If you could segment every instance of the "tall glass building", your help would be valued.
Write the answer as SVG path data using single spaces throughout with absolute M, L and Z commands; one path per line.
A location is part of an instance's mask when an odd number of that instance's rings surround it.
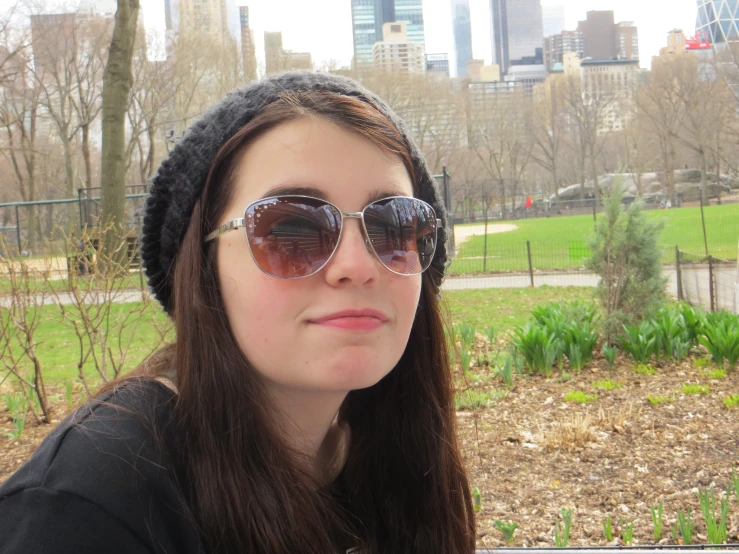
M 543 65 L 543 48 L 544 44 L 542 6 L 540 0 L 490 0 L 491 16 L 491 34 L 493 50 L 493 62 L 499 65 L 502 73 L 507 73 L 511 65 L 530 64 L 535 61 Z
M 424 24 L 423 15 L 423 0 L 395 0 L 395 21 L 400 22 L 406 22 L 408 30 L 408 38 L 411 42 L 415 42 L 421 44 L 425 44 Z
M 422 0 L 351 0 L 354 47 L 354 65 L 372 64 L 372 48 L 376 42 L 382 41 L 382 27 L 384 23 L 395 22 L 406 22 L 409 41 L 425 44 Z
M 472 49 L 471 22 L 469 0 L 452 0 L 452 17 L 454 38 L 456 57 L 456 77 L 467 77 L 467 62 L 472 59 Z
M 714 45 L 718 45 L 729 42 L 739 41 L 739 0 L 698 0 L 698 13 L 696 27 L 697 34 L 705 37 Z

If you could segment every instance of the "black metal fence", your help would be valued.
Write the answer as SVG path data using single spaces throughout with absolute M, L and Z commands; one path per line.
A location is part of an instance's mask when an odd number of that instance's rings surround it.
M 22 202 L 0 204 L 0 232 L 3 236 L 6 248 L 14 248 L 17 253 L 29 257 L 64 255 L 64 239 L 77 235 L 82 228 L 91 228 L 97 225 L 101 213 L 100 188 L 79 189 L 77 198 Z M 134 185 L 127 187 L 126 202 L 127 226 L 137 235 L 141 227 L 141 222 L 145 200 L 148 195 L 148 185 Z
M 678 248 L 676 252 L 676 281 L 677 298 L 712 311 L 725 310 L 739 314 L 739 265 L 737 261 L 720 259 L 710 255 L 706 256 L 683 251 Z

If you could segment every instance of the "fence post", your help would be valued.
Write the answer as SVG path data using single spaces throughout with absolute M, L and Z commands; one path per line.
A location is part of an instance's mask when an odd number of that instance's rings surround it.
M 683 289 L 682 284 L 681 263 L 679 246 L 675 246 L 676 258 L 676 270 L 677 292 L 677 297 L 678 301 L 683 301 Z
M 535 287 L 532 261 L 530 241 L 528 239 L 526 242 L 527 246 L 528 264 L 530 277 L 531 287 Z
M 706 256 L 709 256 L 709 250 L 707 241 L 707 237 L 705 221 L 704 207 L 703 196 L 703 190 L 700 197 L 700 209 L 701 215 L 702 227 L 704 242 Z M 710 265 L 710 259 L 709 262 Z
M 22 248 L 21 243 L 21 231 L 19 217 L 19 206 L 17 205 L 15 206 L 16 224 L 18 254 L 20 257 Z
M 485 212 L 484 235 L 484 240 L 483 263 L 483 272 L 486 272 L 487 247 L 488 235 L 488 217 L 487 200 L 485 199 Z
M 710 303 L 710 307 L 711 311 L 716 311 L 715 285 L 714 277 L 713 264 L 713 257 L 710 255 L 708 255 L 709 277 L 709 287 Z
M 450 175 L 447 170 L 446 166 L 443 166 L 442 180 L 443 186 L 444 203 L 447 210 L 447 215 L 449 219 L 449 234 L 448 239 L 450 247 L 450 257 L 453 257 L 455 253 L 454 220 L 450 187 Z

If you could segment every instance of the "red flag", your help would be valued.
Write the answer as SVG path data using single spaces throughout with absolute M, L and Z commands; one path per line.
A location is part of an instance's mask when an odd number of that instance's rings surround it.
M 526 202 L 525 206 L 527 209 L 532 207 L 533 206 L 533 202 L 531 196 L 528 196 Z

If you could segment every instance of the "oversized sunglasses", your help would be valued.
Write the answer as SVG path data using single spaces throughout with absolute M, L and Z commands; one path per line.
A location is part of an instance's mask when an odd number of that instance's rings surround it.
M 384 198 L 371 203 L 360 212 L 344 212 L 328 201 L 308 196 L 291 195 L 271 197 L 259 200 L 246 207 L 244 217 L 227 222 L 206 236 L 204 241 L 208 242 L 231 230 L 244 227 L 250 251 L 255 262 L 262 271 L 272 276 L 286 279 L 306 277 L 315 274 L 324 268 L 337 250 L 345 218 L 355 218 L 361 220 L 366 246 L 387 269 L 399 275 L 415 275 L 424 272 L 431 264 L 437 246 L 437 230 L 442 224 L 429 204 L 416 198 L 399 196 Z

